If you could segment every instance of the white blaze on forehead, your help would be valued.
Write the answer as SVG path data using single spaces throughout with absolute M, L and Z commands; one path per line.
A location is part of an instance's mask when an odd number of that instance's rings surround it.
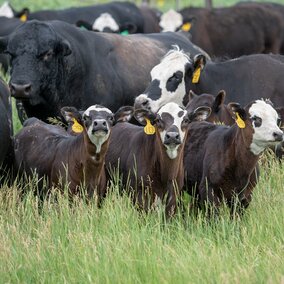
M 175 32 L 178 28 L 182 26 L 183 22 L 183 18 L 181 14 L 172 9 L 162 15 L 159 24 L 162 30 L 162 32 L 166 32 L 168 31 Z
M 260 154 L 265 148 L 271 145 L 275 144 L 275 138 L 273 134 L 282 132 L 278 126 L 277 123 L 278 118 L 278 114 L 276 110 L 269 104 L 262 100 L 256 100 L 251 106 L 248 111 L 251 118 L 256 117 L 254 116 L 261 118 L 262 121 L 260 127 L 255 127 L 252 121 L 254 130 L 252 143 L 250 147 L 252 152 L 256 155 Z
M 3 16 L 8 18 L 12 18 L 14 17 L 14 13 L 10 6 L 8 2 L 4 2 L 0 8 L 0 16 Z
M 184 119 L 187 115 L 187 111 L 179 106 L 178 104 L 171 102 L 172 103 L 168 103 L 162 107 L 161 108 L 158 112 L 158 114 L 162 119 L 162 113 L 166 113 L 172 116 L 173 120 L 173 124 L 172 125 L 177 127 L 180 137 L 181 143 L 184 143 L 184 139 L 186 131 L 181 130 L 181 125 Z M 170 159 L 174 159 L 177 157 L 178 153 L 177 151 L 179 147 L 179 145 L 175 145 L 174 147 L 170 145 L 165 145 L 167 154 L 168 155 Z M 167 129 L 164 130 L 160 132 L 161 140 L 164 144 L 166 133 L 167 133 Z
M 112 114 L 112 111 L 107 108 L 103 107 L 99 105 L 93 105 L 89 107 L 84 113 L 84 115 L 89 116 L 90 112 L 93 111 L 98 111 L 98 112 L 102 111 L 107 112 L 111 114 Z
M 111 14 L 107 13 L 102 13 L 94 22 L 92 26 L 93 31 L 94 30 L 97 30 L 102 32 L 105 29 L 103 28 L 108 28 L 115 32 L 119 31 L 119 27 L 117 23 L 114 19 Z

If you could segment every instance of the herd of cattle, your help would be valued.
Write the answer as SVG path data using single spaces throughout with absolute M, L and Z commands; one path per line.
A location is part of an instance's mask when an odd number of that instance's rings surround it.
M 165 202 L 166 216 L 172 216 L 176 210 L 178 197 L 184 189 L 198 200 L 198 205 L 202 207 L 208 202 L 217 207 L 224 201 L 232 208 L 237 197 L 239 211 L 247 207 L 258 178 L 258 158 L 267 147 L 275 147 L 280 158 L 282 154 L 284 107 L 284 44 L 284 6 L 270 3 L 242 2 L 232 7 L 209 9 L 188 7 L 178 12 L 171 10 L 163 14 L 147 6 L 138 7 L 129 2 L 113 2 L 94 6 L 32 12 L 27 8 L 17 12 L 6 2 L 0 8 L 0 61 L 4 69 L 10 76 L 9 85 L 0 80 L 0 139 L 2 146 L 0 152 L 2 167 L 1 177 L 6 177 L 8 171 L 12 179 L 18 173 L 29 176 L 36 172 L 43 186 L 43 177 L 47 178 L 50 187 L 60 183 L 69 184 L 70 195 L 78 194 L 80 185 L 84 185 L 89 197 L 97 196 L 99 205 L 107 194 L 107 183 L 114 168 L 118 168 L 123 186 L 128 188 L 135 203 L 147 211 L 159 200 Z M 11 103 L 10 96 L 16 98 L 19 117 L 24 126 L 17 135 L 13 136 Z M 57 117 L 65 121 L 65 127 L 48 123 L 50 117 Z

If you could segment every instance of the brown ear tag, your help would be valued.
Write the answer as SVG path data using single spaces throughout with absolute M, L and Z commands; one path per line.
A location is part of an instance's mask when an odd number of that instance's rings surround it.
M 145 118 L 146 122 L 146 126 L 144 127 L 144 131 L 147 135 L 151 135 L 155 134 L 155 130 L 156 132 L 155 128 L 151 123 L 149 119 Z
M 20 17 L 20 21 L 25 22 L 27 21 L 27 16 L 28 15 L 24 14 Z
M 245 128 L 246 124 L 245 126 L 245 122 L 240 118 L 242 117 L 240 117 L 238 112 L 236 112 L 236 122 L 239 128 Z
M 83 126 L 80 124 L 78 122 L 75 118 L 72 118 L 73 123 L 72 127 L 72 131 L 76 133 L 80 133 L 83 132 Z
M 194 71 L 192 79 L 192 83 L 196 83 L 195 84 L 199 82 L 199 80 L 201 72 L 201 67 L 199 67 Z
M 191 27 L 191 23 L 188 22 L 188 23 L 183 24 L 181 28 L 182 30 L 186 32 L 190 31 Z

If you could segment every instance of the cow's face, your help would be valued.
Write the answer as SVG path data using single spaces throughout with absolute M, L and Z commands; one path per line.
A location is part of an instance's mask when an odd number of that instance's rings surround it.
M 56 80 L 60 80 L 61 76 L 63 62 L 63 58 L 71 53 L 70 44 L 59 36 L 52 28 L 49 24 L 36 21 L 32 21 L 23 24 L 17 29 L 7 38 L 1 39 L 0 44 L 0 49 L 11 55 L 11 74 L 10 85 L 11 95 L 19 99 L 29 100 L 32 105 L 36 105 L 42 103 L 49 103 L 52 98 L 48 97 L 39 96 L 43 91 L 48 90 L 52 93 L 56 93 Z
M 166 150 L 167 155 L 170 159 L 174 159 L 178 156 L 178 152 L 180 147 L 185 141 L 186 136 L 189 123 L 196 120 L 203 120 L 207 118 L 210 113 L 210 108 L 206 107 L 202 107 L 198 108 L 189 114 L 185 109 L 176 104 L 171 102 L 166 104 L 158 110 L 157 114 L 150 113 L 148 118 L 147 115 L 147 111 L 142 109 L 135 111 L 135 115 L 138 120 L 143 123 L 143 119 L 147 118 L 152 121 L 155 126 L 161 142 L 164 146 Z
M 99 153 L 103 144 L 108 140 L 110 134 L 111 128 L 115 123 L 122 121 L 129 121 L 133 114 L 133 107 L 127 107 L 129 106 L 121 107 L 116 113 L 112 113 L 112 111 L 105 107 L 98 105 L 91 105 L 87 110 L 82 113 L 78 112 L 77 108 L 71 107 L 64 107 L 60 110 L 65 119 L 68 123 L 73 124 L 75 118 L 77 123 L 83 126 L 83 130 L 81 131 L 86 131 L 88 138 L 96 147 L 96 152 Z
M 160 19 L 159 25 L 161 29 L 162 32 L 166 32 L 171 31 L 169 32 L 174 32 L 179 30 L 183 24 L 183 18 L 181 14 L 171 9 L 172 10 L 170 10 L 162 15 Z
M 182 105 L 183 98 L 186 93 L 185 76 L 188 67 L 191 66 L 189 57 L 182 51 L 178 49 L 174 49 L 167 53 L 160 63 L 154 67 L 151 71 L 151 82 L 143 94 L 139 95 L 135 100 L 135 108 L 142 108 L 147 109 L 155 113 L 160 107 L 169 102 L 174 102 L 180 105 Z
M 279 116 L 276 110 L 272 106 L 269 102 L 261 100 L 257 100 L 249 107 L 248 111 L 253 129 L 252 142 L 250 148 L 253 153 L 257 155 L 261 152 L 267 147 L 278 143 L 283 141 L 283 133 L 279 127 Z

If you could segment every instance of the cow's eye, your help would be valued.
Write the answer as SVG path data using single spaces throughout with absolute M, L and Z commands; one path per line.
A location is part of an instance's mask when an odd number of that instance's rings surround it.
M 53 54 L 54 54 L 52 50 L 48 50 L 48 51 L 42 54 L 41 56 L 44 61 L 47 61 L 52 58 Z
M 262 123 L 262 119 L 260 117 L 254 116 L 251 118 L 254 123 L 255 128 L 256 127 L 260 127 Z
M 84 121 L 86 121 L 90 120 L 90 117 L 86 115 L 84 115 L 83 118 Z
M 112 116 L 108 116 L 108 120 L 112 122 L 114 121 L 114 117 Z

